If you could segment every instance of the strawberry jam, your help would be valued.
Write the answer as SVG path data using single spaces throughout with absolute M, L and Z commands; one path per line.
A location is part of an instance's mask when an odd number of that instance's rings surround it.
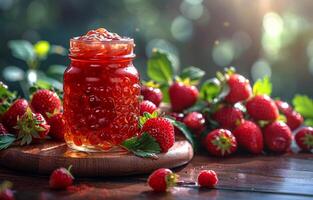
M 70 65 L 66 70 L 64 74 L 64 116 L 66 124 L 65 129 L 65 140 L 70 147 L 77 150 L 86 151 L 108 151 L 112 152 L 120 150 L 119 146 L 121 142 L 137 134 L 138 130 L 139 102 L 140 89 L 139 80 L 139 75 L 132 62 L 135 56 L 133 50 L 135 45 L 133 39 L 122 37 L 114 33 L 110 33 L 106 29 L 101 28 L 96 30 L 91 30 L 87 34 L 70 40 Z

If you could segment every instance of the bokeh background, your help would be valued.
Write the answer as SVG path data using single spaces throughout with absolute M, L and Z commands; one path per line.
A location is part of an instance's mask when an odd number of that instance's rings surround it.
M 83 34 L 88 30 L 100 27 L 104 27 L 112 31 L 135 39 L 137 57 L 134 63 L 141 73 L 142 78 L 146 80 L 146 62 L 153 48 L 159 48 L 172 53 L 175 65 L 181 68 L 192 65 L 207 71 L 206 78 L 214 76 L 216 71 L 228 66 L 235 66 L 238 72 L 248 77 L 253 81 L 266 75 L 271 77 L 273 84 L 273 95 L 289 100 L 297 93 L 313 96 L 313 23 L 312 0 L 304 0 L 298 1 L 288 0 L 147 0 L 36 0 L 0 0 L 0 63 L 1 81 L 5 82 L 13 89 L 21 90 L 23 84 L 20 80 L 27 72 L 28 68 L 26 63 L 12 56 L 12 52 L 7 43 L 12 40 L 26 40 L 34 44 L 43 39 L 53 44 L 62 46 L 67 49 L 71 37 Z M 69 63 L 68 56 L 53 54 L 42 61 L 37 68 L 46 74 L 55 68 L 61 69 Z M 55 79 L 62 80 L 62 74 L 54 74 Z

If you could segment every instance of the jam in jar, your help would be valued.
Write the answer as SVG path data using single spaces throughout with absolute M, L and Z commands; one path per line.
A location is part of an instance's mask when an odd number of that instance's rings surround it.
M 139 98 L 140 93 L 139 74 L 132 62 L 135 56 L 133 50 L 135 45 L 133 39 L 122 37 L 114 33 L 110 33 L 105 29 L 102 28 L 90 31 L 85 35 L 70 39 L 70 53 L 69 55 L 71 62 L 64 74 L 64 118 L 66 123 L 65 128 L 65 140 L 70 147 L 76 150 L 93 152 L 102 151 L 116 152 L 122 149 L 118 147 L 124 140 L 136 135 L 138 132 Z

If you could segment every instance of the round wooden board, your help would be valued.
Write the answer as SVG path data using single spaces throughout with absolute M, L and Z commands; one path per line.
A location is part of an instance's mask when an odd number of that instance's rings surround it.
M 129 153 L 122 154 L 98 153 L 87 153 L 74 151 L 68 148 L 65 143 L 47 141 L 43 144 L 39 144 L 22 147 L 16 146 L 0 152 L 0 164 L 14 170 L 31 172 L 41 174 L 50 174 L 55 169 L 59 167 L 67 167 L 72 164 L 72 170 L 74 175 L 84 177 L 109 176 L 119 176 L 137 174 L 149 173 L 156 169 L 163 167 L 172 168 L 187 164 L 192 158 L 194 153 L 191 145 L 186 141 L 176 141 L 173 147 L 166 154 L 158 154 L 158 159 L 141 158 Z

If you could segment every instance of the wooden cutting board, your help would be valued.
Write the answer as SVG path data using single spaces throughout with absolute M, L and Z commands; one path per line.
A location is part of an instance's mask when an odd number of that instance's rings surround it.
M 50 174 L 55 169 L 59 167 L 67 167 L 72 164 L 72 171 L 75 176 L 85 177 L 108 176 L 119 176 L 137 174 L 149 173 L 156 169 L 163 167 L 172 168 L 187 164 L 192 158 L 194 153 L 191 145 L 186 141 L 176 141 L 173 147 L 166 154 L 159 154 L 157 159 L 140 158 L 126 152 L 122 154 L 98 153 L 87 153 L 74 151 L 68 148 L 65 143 L 46 141 L 45 143 L 22 147 L 18 146 L 14 146 L 0 152 L 0 164 L 8 168 L 20 171 L 42 174 Z

